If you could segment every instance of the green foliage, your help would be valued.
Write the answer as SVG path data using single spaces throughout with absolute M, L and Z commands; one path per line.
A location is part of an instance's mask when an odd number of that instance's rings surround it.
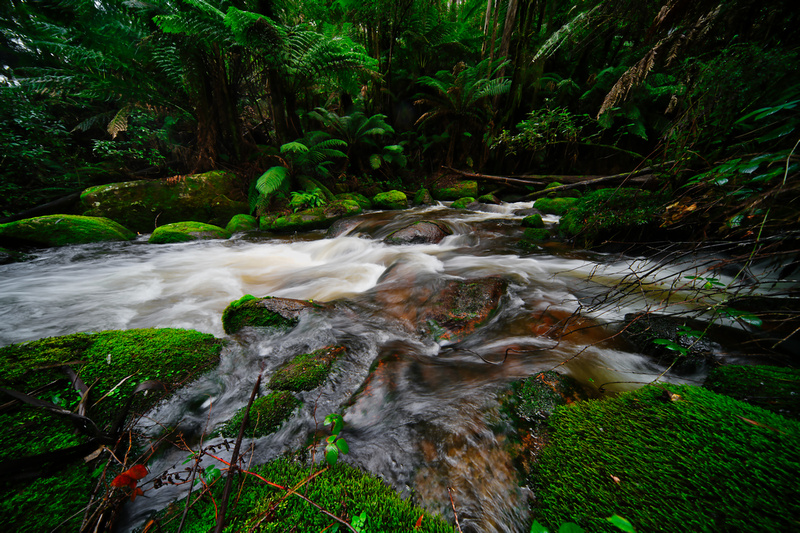
M 331 435 L 326 438 L 325 451 L 325 458 L 329 466 L 334 466 L 337 462 L 340 454 L 347 454 L 349 451 L 349 447 L 346 441 L 339 434 L 343 426 L 343 419 L 341 415 L 333 413 L 325 417 L 324 423 L 331 426 Z
M 530 112 L 526 119 L 516 125 L 516 134 L 504 129 L 492 142 L 492 149 L 502 148 L 504 155 L 511 156 L 524 152 L 532 153 L 535 161 L 544 162 L 550 148 L 562 144 L 570 146 L 579 143 L 585 143 L 588 139 L 583 133 L 590 121 L 588 115 L 577 116 L 564 107 L 553 109 L 544 107 Z
M 605 517 L 619 512 L 639 531 L 673 531 L 689 529 L 705 531 L 762 529 L 768 531 L 785 531 L 800 510 L 794 498 L 772 498 L 773 494 L 792 494 L 798 490 L 798 463 L 792 455 L 800 437 L 800 424 L 764 410 L 697 387 L 666 385 L 654 385 L 600 401 L 586 401 L 557 409 L 548 422 L 552 430 L 551 443 L 541 453 L 532 478 L 539 503 L 536 515 L 545 525 L 552 525 L 571 520 L 592 531 L 616 531 Z
M 249 410 L 249 419 L 245 431 L 245 436 L 252 438 L 258 438 L 277 431 L 285 420 L 289 419 L 296 408 L 303 403 L 290 392 L 278 390 L 256 399 Z M 232 437 L 238 435 L 240 427 L 245 416 L 246 408 L 241 408 L 232 418 L 216 431 L 216 434 Z
M 308 208 L 320 207 L 326 203 L 323 193 L 319 188 L 312 189 L 314 190 L 302 192 L 295 191 L 291 193 L 291 199 L 289 203 L 289 207 L 292 208 L 293 212 Z

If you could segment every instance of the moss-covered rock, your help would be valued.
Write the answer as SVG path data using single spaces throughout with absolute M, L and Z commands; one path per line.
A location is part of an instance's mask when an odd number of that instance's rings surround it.
M 294 411 L 302 402 L 289 391 L 280 390 L 272 392 L 256 399 L 250 407 L 249 418 L 245 431 L 245 436 L 252 438 L 258 438 L 274 432 L 279 429 L 282 423 L 290 418 Z M 246 406 L 241 409 L 226 423 L 216 433 L 228 437 L 234 437 L 238 435 L 242 421 L 245 415 Z
M 245 214 L 237 214 L 229 221 L 225 228 L 226 231 L 230 233 L 244 232 L 258 229 L 259 226 L 257 218 L 251 215 Z
M 371 200 L 362 194 L 358 193 L 351 192 L 349 193 L 344 193 L 336 195 L 336 199 L 341 200 L 348 200 L 356 202 L 363 210 L 368 210 L 372 209 L 373 205 Z
M 477 198 L 477 201 L 481 203 L 497 205 L 501 203 L 500 199 L 495 196 L 496 195 L 490 194 L 485 194 Z
M 456 200 L 451 204 L 451 208 L 456 209 L 465 209 L 472 204 L 476 202 L 474 197 L 463 197 Z
M 523 235 L 518 244 L 522 248 L 526 250 L 537 249 L 540 243 L 548 241 L 552 238 L 550 231 L 546 228 L 526 228 L 523 233 Z
M 328 346 L 313 352 L 296 356 L 273 374 L 268 384 L 269 388 L 276 390 L 301 391 L 314 389 L 323 383 L 329 374 L 332 363 L 345 353 L 345 348 L 341 346 Z
M 402 191 L 392 190 L 392 191 L 377 193 L 372 200 L 373 204 L 377 209 L 394 210 L 406 209 L 408 206 L 408 200 L 406 195 Z
M 435 244 L 440 242 L 447 236 L 452 234 L 452 231 L 443 223 L 436 221 L 419 221 L 406 227 L 393 232 L 384 239 L 384 242 L 388 244 Z
M 56 404 L 69 411 L 77 410 L 80 397 L 61 368 L 71 368 L 90 388 L 85 414 L 102 431 L 107 431 L 114 423 L 137 385 L 151 379 L 158 379 L 171 392 L 198 377 L 218 363 L 222 343 L 212 336 L 190 330 L 166 329 L 141 329 L 124 331 L 106 331 L 94 334 L 80 333 L 0 347 L 0 386 L 31 394 L 38 399 Z M 3 464 L 3 475 L 0 479 L 0 512 L 7 527 L 20 532 L 50 531 L 66 520 L 62 530 L 77 530 L 96 481 L 91 474 L 99 465 L 82 460 L 98 447 L 87 435 L 75 433 L 75 427 L 64 418 L 26 404 L 11 403 L 0 412 L 0 460 Z M 147 395 L 135 394 L 131 412 L 144 412 L 165 397 L 167 393 L 151 390 Z M 70 448 L 79 447 L 71 459 L 66 456 L 42 458 L 37 455 Z M 32 462 L 24 458 L 37 456 Z
M 324 304 L 310 301 L 271 297 L 257 298 L 251 295 L 246 295 L 230 304 L 223 312 L 222 319 L 224 331 L 228 334 L 232 334 L 245 327 L 269 327 L 281 329 L 290 329 L 297 325 L 302 314 L 311 310 L 324 307 Z
M 497 311 L 501 297 L 505 294 L 508 282 L 498 277 L 487 277 L 465 280 L 447 280 L 446 285 L 432 295 L 424 304 L 418 315 L 418 329 L 421 333 L 433 336 L 434 340 L 455 342 L 462 339 L 489 321 Z
M 435 201 L 428 189 L 422 188 L 416 192 L 413 200 L 415 205 L 434 205 Z
M 800 418 L 800 369 L 755 365 L 726 365 L 714 369 L 708 374 L 704 386 L 714 391 L 786 416 L 796 420 Z
M 447 187 L 433 187 L 432 194 L 435 199 L 447 201 L 460 199 L 458 198 L 470 197 L 474 198 L 479 196 L 479 190 L 477 181 L 471 180 L 464 180 Z
M 326 229 L 339 219 L 360 213 L 362 209 L 358 203 L 352 200 L 338 200 L 322 206 L 290 214 L 272 214 L 260 218 L 260 229 L 264 231 L 281 232 L 307 231 L 317 229 Z
M 573 239 L 577 245 L 587 247 L 600 243 L 603 239 L 630 239 L 637 240 L 643 237 L 652 238 L 651 231 L 656 228 L 664 203 L 664 196 L 645 190 L 630 188 L 608 188 L 594 191 L 577 200 L 572 199 L 574 203 L 571 209 L 564 213 L 559 224 L 559 231 L 567 237 Z M 565 198 L 551 200 L 569 200 Z M 535 205 L 539 208 L 538 199 Z
M 539 198 L 534 203 L 534 207 L 543 213 L 558 215 L 564 215 L 578 200 L 574 198 L 559 198 L 561 197 L 551 198 Z
M 86 189 L 81 195 L 81 202 L 85 209 L 84 215 L 108 217 L 137 232 L 150 233 L 159 225 L 193 220 L 223 226 L 236 214 L 249 212 L 249 206 L 246 200 L 246 189 L 235 175 L 220 170 L 168 180 L 144 180 L 103 185 Z
M 383 481 L 341 461 L 321 473 L 318 465 L 311 468 L 293 460 L 281 458 L 251 469 L 260 476 L 284 487 L 303 486 L 303 495 L 349 523 L 354 517 L 363 513 L 366 518 L 363 531 L 381 532 L 452 533 L 454 528 L 441 517 L 414 506 L 409 499 L 403 499 Z M 300 498 L 260 482 L 255 477 L 247 476 L 242 490 L 237 493 L 237 505 L 231 507 L 226 515 L 228 531 L 251 531 L 259 522 L 261 531 L 287 532 L 291 531 L 314 532 L 330 531 L 333 520 Z M 220 502 L 224 483 L 216 483 L 213 488 L 213 500 L 208 498 L 192 506 L 192 517 L 181 530 L 185 533 L 205 533 L 215 521 L 214 501 Z M 184 503 L 168 508 L 161 522 L 163 531 L 168 533 L 177 531 Z M 264 512 L 271 509 L 270 521 L 263 521 Z
M 13 250 L 0 247 L 0 265 L 23 261 L 28 260 L 30 256 L 17 250 Z
M 105 218 L 71 215 L 47 215 L 38 217 L 16 221 L 0 225 L 0 240 L 4 245 L 12 247 L 37 246 L 47 247 L 110 241 L 124 241 L 134 239 L 136 234 L 112 220 Z
M 511 396 L 505 404 L 516 416 L 527 422 L 539 422 L 547 419 L 554 411 L 556 407 L 587 399 L 587 395 L 583 391 L 577 381 L 569 376 L 550 370 L 513 383 L 511 387 Z
M 525 217 L 522 221 L 522 226 L 526 228 L 533 228 L 537 229 L 544 228 L 545 224 L 540 214 L 536 213 Z
M 530 479 L 538 501 L 533 515 L 542 524 L 554 531 L 563 522 L 575 522 L 588 531 L 609 532 L 619 531 L 606 519 L 614 514 L 626 517 L 638 531 L 788 531 L 796 529 L 796 520 L 800 513 L 800 463 L 796 458 L 800 445 L 800 423 L 700 387 L 665 385 L 654 385 L 600 401 L 591 400 L 557 408 L 549 419 L 550 443 L 541 452 Z
M 199 240 L 226 239 L 231 237 L 231 233 L 220 227 L 199 222 L 188 222 L 180 222 L 169 224 L 156 228 L 147 242 L 154 244 L 162 244 L 184 242 Z

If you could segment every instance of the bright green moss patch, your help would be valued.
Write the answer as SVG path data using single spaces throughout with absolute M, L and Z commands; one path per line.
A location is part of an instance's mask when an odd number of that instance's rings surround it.
M 225 228 L 226 232 L 232 233 L 248 231 L 258 229 L 258 222 L 257 218 L 251 215 L 243 214 L 237 214 L 229 221 Z
M 160 244 L 184 242 L 197 240 L 218 239 L 227 239 L 231 237 L 230 232 L 217 226 L 205 223 L 188 221 L 169 224 L 156 228 L 153 232 L 148 242 L 152 244 Z
M 564 215 L 570 207 L 571 207 L 577 202 L 577 198 L 539 198 L 534 203 L 534 207 L 544 213 L 559 215 Z
M 465 180 L 448 187 L 435 188 L 433 191 L 433 196 L 439 200 L 456 200 L 465 197 L 472 197 L 474 198 L 479 196 L 479 191 L 478 182 L 473 180 Z
M 768 366 L 752 366 L 730 365 L 716 368 L 710 372 L 704 385 L 715 392 L 727 395 L 746 402 L 795 419 L 800 418 L 800 370 L 796 369 Z
M 260 229 L 264 231 L 282 232 L 303 231 L 328 228 L 337 220 L 344 217 L 355 215 L 361 212 L 362 208 L 355 200 L 341 199 L 328 203 L 323 206 L 305 210 L 296 213 L 286 214 L 274 214 L 260 217 Z
M 556 410 L 549 420 L 552 441 L 541 453 L 531 478 L 537 499 L 534 518 L 555 530 L 563 522 L 574 521 L 589 531 L 618 531 L 605 520 L 615 512 L 631 521 L 637 531 L 656 532 L 695 531 L 766 531 L 777 532 L 795 530 L 800 510 L 800 462 L 800 423 L 700 387 L 666 385 L 647 387 L 606 400 L 579 402 Z M 669 398 L 666 389 L 679 396 Z
M 564 405 L 571 402 L 581 394 L 577 383 L 574 379 L 551 370 L 535 375 L 523 380 L 512 383 L 512 397 L 508 404 L 516 416 L 529 422 L 543 420 L 549 416 L 557 406 Z
M 414 205 L 430 205 L 434 203 L 434 199 L 428 189 L 424 188 L 420 188 L 416 193 L 414 197 Z
M 465 209 L 469 205 L 475 202 L 475 197 L 463 197 L 454 201 L 450 206 L 454 209 Z
M 270 434 L 277 430 L 284 421 L 290 418 L 295 409 L 302 403 L 289 391 L 274 391 L 267 395 L 257 398 L 251 406 L 249 419 L 244 435 L 251 438 L 256 438 Z M 246 407 L 243 407 L 225 424 L 218 430 L 218 434 L 233 437 L 238 435 L 245 412 Z
M 0 225 L 0 242 L 6 242 L 13 245 L 30 246 L 60 246 L 96 242 L 132 240 L 136 234 L 113 221 L 107 218 L 70 215 L 48 215 L 8 223 Z
M 231 304 L 223 311 L 222 319 L 224 331 L 228 334 L 232 334 L 245 327 L 268 327 L 282 329 L 290 329 L 297 325 L 301 311 L 314 307 L 313 303 L 300 300 L 267 297 L 263 298 L 256 298 L 250 295 L 246 295 Z
M 344 193 L 336 195 L 336 198 L 340 200 L 347 200 L 356 202 L 363 210 L 367 210 L 372 208 L 372 203 L 370 199 L 363 195 L 359 193 Z
M 366 513 L 365 531 L 377 533 L 386 532 L 453 533 L 453 528 L 443 518 L 423 510 L 400 498 L 396 492 L 382 481 L 340 461 L 334 466 L 303 485 L 303 495 L 329 512 L 350 522 L 354 516 Z M 307 532 L 329 531 L 336 522 L 296 496 L 285 497 L 285 491 L 271 487 L 251 476 L 243 476 L 244 488 L 240 493 L 237 486 L 229 508 L 226 531 L 249 531 L 260 521 L 257 531 L 264 533 Z M 297 486 L 312 473 L 307 466 L 285 459 L 279 459 L 252 469 L 267 480 L 287 487 Z M 191 509 L 187 523 L 182 530 L 186 533 L 205 533 L 215 525 L 215 508 L 210 498 L 206 497 Z M 173 516 L 177 516 L 167 526 L 163 525 L 170 516 L 161 519 L 163 530 L 173 532 L 177 530 L 183 506 L 182 502 L 175 509 Z M 214 498 L 219 503 L 223 484 L 218 482 L 214 488 Z M 419 517 L 423 517 L 419 529 L 414 529 Z M 340 525 L 339 531 L 344 531 L 345 527 Z
M 653 224 L 657 219 L 663 207 L 664 197 L 649 191 L 631 188 L 607 188 L 588 193 L 574 204 L 573 208 L 563 214 L 559 224 L 559 229 L 565 236 L 576 239 L 577 243 L 583 246 L 590 246 L 602 238 L 607 238 L 615 235 L 626 236 Z
M 408 203 L 407 196 L 401 191 L 393 190 L 391 191 L 378 193 L 372 200 L 373 205 L 379 209 L 396 210 L 408 208 Z
M 522 220 L 522 226 L 528 228 L 534 228 L 538 229 L 540 228 L 544 228 L 545 224 L 540 214 L 539 213 L 527 216 Z
M 296 391 L 311 390 L 322 384 L 327 376 L 334 361 L 345 353 L 345 348 L 341 346 L 329 346 L 310 353 L 296 356 L 285 366 L 279 369 L 271 378 L 268 385 L 271 389 Z

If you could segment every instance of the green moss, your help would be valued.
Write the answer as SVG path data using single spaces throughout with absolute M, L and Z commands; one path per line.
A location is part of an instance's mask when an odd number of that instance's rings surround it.
M 539 198 L 534 203 L 534 207 L 544 213 L 559 215 L 564 215 L 578 200 L 574 198 Z
M 544 228 L 545 226 L 544 221 L 539 213 L 527 216 L 522 220 L 522 226 L 528 228 Z
M 482 203 L 489 204 L 498 204 L 501 202 L 500 201 L 495 195 L 491 194 L 487 194 L 485 195 L 481 195 L 481 196 L 477 198 L 477 201 Z
M 523 239 L 531 241 L 538 242 L 545 241 L 550 239 L 550 231 L 545 228 L 526 228 L 523 233 Z
M 226 232 L 232 233 L 248 231 L 258 229 L 258 221 L 256 217 L 245 214 L 237 214 L 229 221 L 225 228 Z
M 552 182 L 545 187 L 545 190 L 552 189 L 556 187 L 559 187 L 563 185 L 562 183 L 555 181 L 553 182 Z
M 658 532 L 691 531 L 787 531 L 795 529 L 800 510 L 800 464 L 796 452 L 800 447 L 800 423 L 700 387 L 666 385 L 650 386 L 601 401 L 588 401 L 558 408 L 549 420 L 551 443 L 542 451 L 531 479 L 538 502 L 534 517 L 547 526 L 555 528 L 562 522 L 573 521 L 590 531 L 617 531 L 605 519 L 615 513 L 628 518 L 638 531 Z M 664 390 L 678 395 L 670 400 Z
M 428 189 L 422 188 L 417 191 L 414 197 L 414 205 L 430 205 L 434 203 L 434 200 L 430 193 Z
M 152 244 L 159 244 L 185 242 L 197 240 L 218 239 L 227 239 L 231 237 L 231 233 L 220 227 L 209 224 L 198 222 L 188 221 L 169 224 L 156 228 L 153 232 L 148 242 Z
M 341 462 L 303 484 L 303 495 L 335 515 L 342 517 L 349 522 L 355 516 L 365 512 L 367 517 L 364 531 L 386 532 L 453 533 L 453 528 L 443 518 L 423 510 L 400 498 L 394 490 L 379 479 Z M 260 521 L 257 531 L 281 533 L 292 531 L 313 532 L 329 531 L 335 522 L 312 506 L 296 496 L 285 497 L 285 491 L 271 487 L 252 476 L 240 477 L 245 487 L 230 504 L 227 531 L 249 531 Z M 266 479 L 286 487 L 297 486 L 312 474 L 311 469 L 289 459 L 277 459 L 252 470 Z M 209 497 L 193 506 L 188 523 L 183 528 L 184 533 L 204 533 L 215 524 L 215 505 Z M 164 531 L 176 532 L 180 520 L 176 519 L 166 525 Z M 223 483 L 216 483 L 213 497 L 219 503 Z M 181 512 L 183 505 L 178 505 L 173 512 L 176 516 Z M 420 529 L 414 527 L 422 515 Z
M 296 326 L 300 318 L 288 318 L 277 312 L 265 308 L 258 304 L 264 299 L 254 297 L 250 295 L 246 295 L 234 302 L 233 302 L 223 311 L 222 320 L 224 331 L 228 334 L 232 334 L 240 330 L 244 327 L 268 327 L 282 329 L 290 329 Z
M 404 209 L 408 208 L 408 203 L 407 196 L 401 191 L 393 190 L 391 191 L 378 193 L 372 200 L 375 207 L 381 209 L 387 209 L 391 210 Z
M 576 239 L 576 243 L 583 246 L 589 246 L 595 243 L 601 238 L 619 233 L 629 234 L 637 228 L 641 229 L 656 221 L 664 202 L 664 196 L 647 191 L 631 188 L 623 188 L 617 189 L 609 188 L 590 192 L 575 203 L 572 208 L 560 219 L 559 229 L 565 236 Z
M 359 193 L 343 193 L 336 195 L 336 198 L 342 200 L 354 201 L 364 210 L 368 210 L 372 208 L 372 203 L 370 199 L 363 195 Z
M 0 241 L 13 245 L 42 246 L 60 246 L 95 242 L 118 241 L 132 240 L 136 234 L 113 221 L 106 218 L 71 215 L 49 215 L 16 221 L 5 224 L 0 224 Z
M 768 366 L 751 366 L 729 365 L 716 368 L 710 372 L 704 385 L 715 392 L 733 397 L 737 399 L 795 419 L 800 418 L 800 370 L 796 369 Z
M 290 418 L 293 412 L 302 403 L 290 392 L 281 390 L 272 392 L 255 400 L 251 406 L 249 419 L 244 435 L 251 438 L 256 438 L 270 434 L 277 430 L 284 421 Z M 226 423 L 216 432 L 221 435 L 234 437 L 238 435 L 245 412 L 246 407 L 243 407 Z
M 512 383 L 512 399 L 508 405 L 516 416 L 529 422 L 543 420 L 549 416 L 557 406 L 564 405 L 579 395 L 578 391 L 579 387 L 576 381 L 572 378 L 551 370 L 535 375 L 523 380 Z
M 435 188 L 433 191 L 433 196 L 439 200 L 456 200 L 465 197 L 470 197 L 474 198 L 479 196 L 479 190 L 477 181 L 471 180 L 463 180 L 450 187 Z
M 295 231 L 304 231 L 327 228 L 335 221 L 346 216 L 351 216 L 359 213 L 363 210 L 355 200 L 337 200 L 320 207 L 309 209 L 296 213 L 281 215 L 277 214 L 261 217 L 260 222 L 260 229 L 264 231 L 284 232 Z
M 465 209 L 469 205 L 475 202 L 475 197 L 463 197 L 454 201 L 450 206 L 454 209 Z
M 345 353 L 345 348 L 341 346 L 329 346 L 310 353 L 295 356 L 288 364 L 277 371 L 270 380 L 268 385 L 271 389 L 296 391 L 311 390 L 322 384 L 328 375 L 333 362 Z

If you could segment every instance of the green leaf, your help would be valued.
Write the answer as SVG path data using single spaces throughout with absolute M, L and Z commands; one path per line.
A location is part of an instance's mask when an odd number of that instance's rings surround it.
M 347 443 L 343 438 L 339 438 L 339 439 L 335 441 L 335 443 L 338 448 L 341 452 L 345 454 L 349 453 L 349 447 Z
M 338 459 L 339 454 L 339 450 L 334 446 L 330 447 L 327 447 L 325 456 L 327 463 L 331 466 L 335 465 Z
M 288 169 L 282 166 L 276 166 L 269 169 L 257 179 L 255 187 L 258 192 L 264 196 L 268 196 L 280 188 L 286 183 L 288 182 L 289 173 Z
M 667 349 L 681 353 L 682 355 L 686 355 L 688 353 L 688 349 L 670 340 L 666 339 L 654 339 L 653 342 L 654 344 L 661 345 L 665 346 Z
M 309 151 L 309 147 L 301 142 L 297 141 L 293 141 L 288 143 L 281 145 L 280 150 L 281 153 L 291 152 L 292 153 L 305 153 Z
M 632 524 L 626 519 L 616 514 L 606 519 L 610 523 L 623 531 L 627 533 L 636 533 L 634 528 Z
M 534 521 L 532 525 L 531 526 L 530 533 L 549 533 L 549 530 L 544 526 L 537 521 Z
M 566 522 L 559 527 L 558 533 L 585 533 L 585 530 L 576 524 L 571 522 Z
M 370 165 L 373 170 L 377 170 L 381 165 L 382 163 L 382 159 L 380 155 L 378 154 L 372 154 L 369 159 L 370 161 Z

